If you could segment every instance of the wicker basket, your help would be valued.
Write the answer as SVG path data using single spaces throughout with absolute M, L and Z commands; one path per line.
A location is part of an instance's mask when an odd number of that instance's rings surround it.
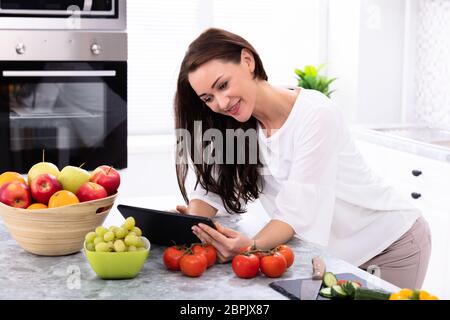
M 34 254 L 46 256 L 57 256 L 75 253 L 82 249 L 85 235 L 90 231 L 103 224 L 112 207 L 117 196 L 117 193 L 106 198 L 81 203 L 62 207 L 45 209 L 31 210 L 14 208 L 6 205 L 0 202 L 0 214 L 3 218 L 5 224 L 12 236 L 23 249 Z

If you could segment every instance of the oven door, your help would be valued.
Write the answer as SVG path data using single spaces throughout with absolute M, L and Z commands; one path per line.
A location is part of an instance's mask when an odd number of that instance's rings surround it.
M 46 16 L 54 17 L 58 16 L 65 17 L 69 16 L 74 10 L 79 11 L 80 16 L 92 16 L 117 17 L 118 0 L 46 0 L 42 1 L 16 0 L 0 0 L 0 14 L 6 16 L 31 16 L 35 17 L 40 16 Z
M 0 146 L 1 150 L 0 171 L 14 171 L 26 173 L 33 164 L 42 161 L 42 150 L 45 150 L 45 160 L 56 164 L 60 169 L 68 164 L 78 166 L 85 162 L 84 168 L 91 170 L 102 164 L 111 165 L 118 169 L 127 167 L 127 62 L 31 62 L 23 61 L 21 62 L 0 62 Z
M 37 1 L 23 0 L 0 0 L 0 29 L 67 29 L 126 30 L 126 0 L 41 0 Z

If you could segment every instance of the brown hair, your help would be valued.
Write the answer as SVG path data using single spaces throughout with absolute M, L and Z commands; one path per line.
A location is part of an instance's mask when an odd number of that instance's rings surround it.
M 239 122 L 232 118 L 212 111 L 197 95 L 189 83 L 188 74 L 207 62 L 216 59 L 228 62 L 240 63 L 242 49 L 246 49 L 252 53 L 255 61 L 254 79 L 268 80 L 260 58 L 255 49 L 243 38 L 230 32 L 215 28 L 209 28 L 191 43 L 185 55 L 181 65 L 177 83 L 177 89 L 174 102 L 175 128 L 187 130 L 193 139 L 194 135 L 194 121 L 201 121 L 202 127 L 201 137 L 209 129 L 217 129 L 222 133 L 222 137 L 226 136 L 226 129 L 256 130 L 257 121 L 253 116 L 245 123 Z M 256 146 L 257 158 L 257 164 L 247 164 L 251 146 L 245 139 L 245 150 L 246 160 L 244 164 L 238 164 L 236 160 L 231 164 L 226 163 L 222 164 L 194 163 L 194 153 L 199 152 L 202 156 L 204 150 L 213 142 L 198 140 L 182 141 L 178 138 L 176 150 L 177 157 L 181 157 L 183 161 L 177 159 L 176 170 L 179 187 L 185 201 L 189 202 L 185 186 L 189 159 L 194 165 L 194 170 L 196 177 L 195 188 L 199 184 L 208 192 L 212 192 L 219 195 L 226 210 L 230 213 L 242 213 L 246 211 L 242 206 L 241 199 L 245 204 L 258 198 L 262 188 L 261 181 L 259 152 L 258 145 Z M 227 145 L 225 140 L 221 151 L 215 146 L 214 152 L 226 155 Z M 236 150 L 239 146 L 234 143 L 235 156 Z M 195 152 L 187 153 L 190 149 Z

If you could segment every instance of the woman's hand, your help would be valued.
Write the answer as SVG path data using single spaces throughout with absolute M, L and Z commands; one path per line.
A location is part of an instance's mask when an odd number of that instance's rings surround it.
M 217 230 L 216 230 L 206 225 L 201 223 L 197 226 L 192 226 L 193 233 L 204 243 L 213 245 L 216 249 L 219 262 L 223 263 L 229 261 L 236 255 L 240 253 L 240 249 L 247 246 L 252 244 L 252 240 L 246 236 L 241 234 L 236 231 L 222 226 L 217 222 L 215 223 Z

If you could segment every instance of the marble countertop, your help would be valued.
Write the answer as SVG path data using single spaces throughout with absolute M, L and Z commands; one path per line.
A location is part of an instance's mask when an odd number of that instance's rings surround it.
M 406 125 L 355 125 L 350 128 L 353 137 L 365 141 L 381 145 L 387 147 L 421 156 L 440 161 L 450 162 L 450 141 L 442 141 L 446 143 L 448 142 L 448 146 L 435 144 L 406 137 L 395 134 L 395 129 L 412 128 L 414 131 L 415 126 L 404 124 Z M 393 128 L 392 132 L 388 132 L 390 128 Z
M 179 272 L 168 271 L 162 261 L 163 247 L 153 245 L 148 259 L 137 277 L 129 280 L 103 280 L 98 278 L 88 263 L 83 252 L 61 257 L 46 257 L 34 255 L 26 252 L 12 239 L 2 220 L 0 219 L 0 285 L 0 299 L 147 299 L 176 300 L 180 299 L 195 300 L 273 300 L 288 299 L 267 285 L 274 280 L 260 275 L 252 279 L 240 279 L 234 275 L 230 263 L 213 265 L 200 278 L 191 278 L 184 276 Z M 321 256 L 325 261 L 328 271 L 336 273 L 352 273 L 367 281 L 369 287 L 380 288 L 391 292 L 400 289 L 395 286 L 376 277 L 340 259 L 329 255 L 326 251 L 294 238 L 289 244 L 293 249 L 296 256 L 294 264 L 280 279 L 309 278 L 312 272 L 311 259 L 315 256 Z M 123 199 L 119 197 L 104 224 L 105 226 L 122 224 L 123 219 L 116 207 L 118 203 L 162 209 L 168 209 L 175 201 L 173 197 Z M 231 216 L 220 216 L 216 218 L 226 226 L 232 227 L 251 236 L 266 222 L 257 210 L 250 210 L 241 217 Z

